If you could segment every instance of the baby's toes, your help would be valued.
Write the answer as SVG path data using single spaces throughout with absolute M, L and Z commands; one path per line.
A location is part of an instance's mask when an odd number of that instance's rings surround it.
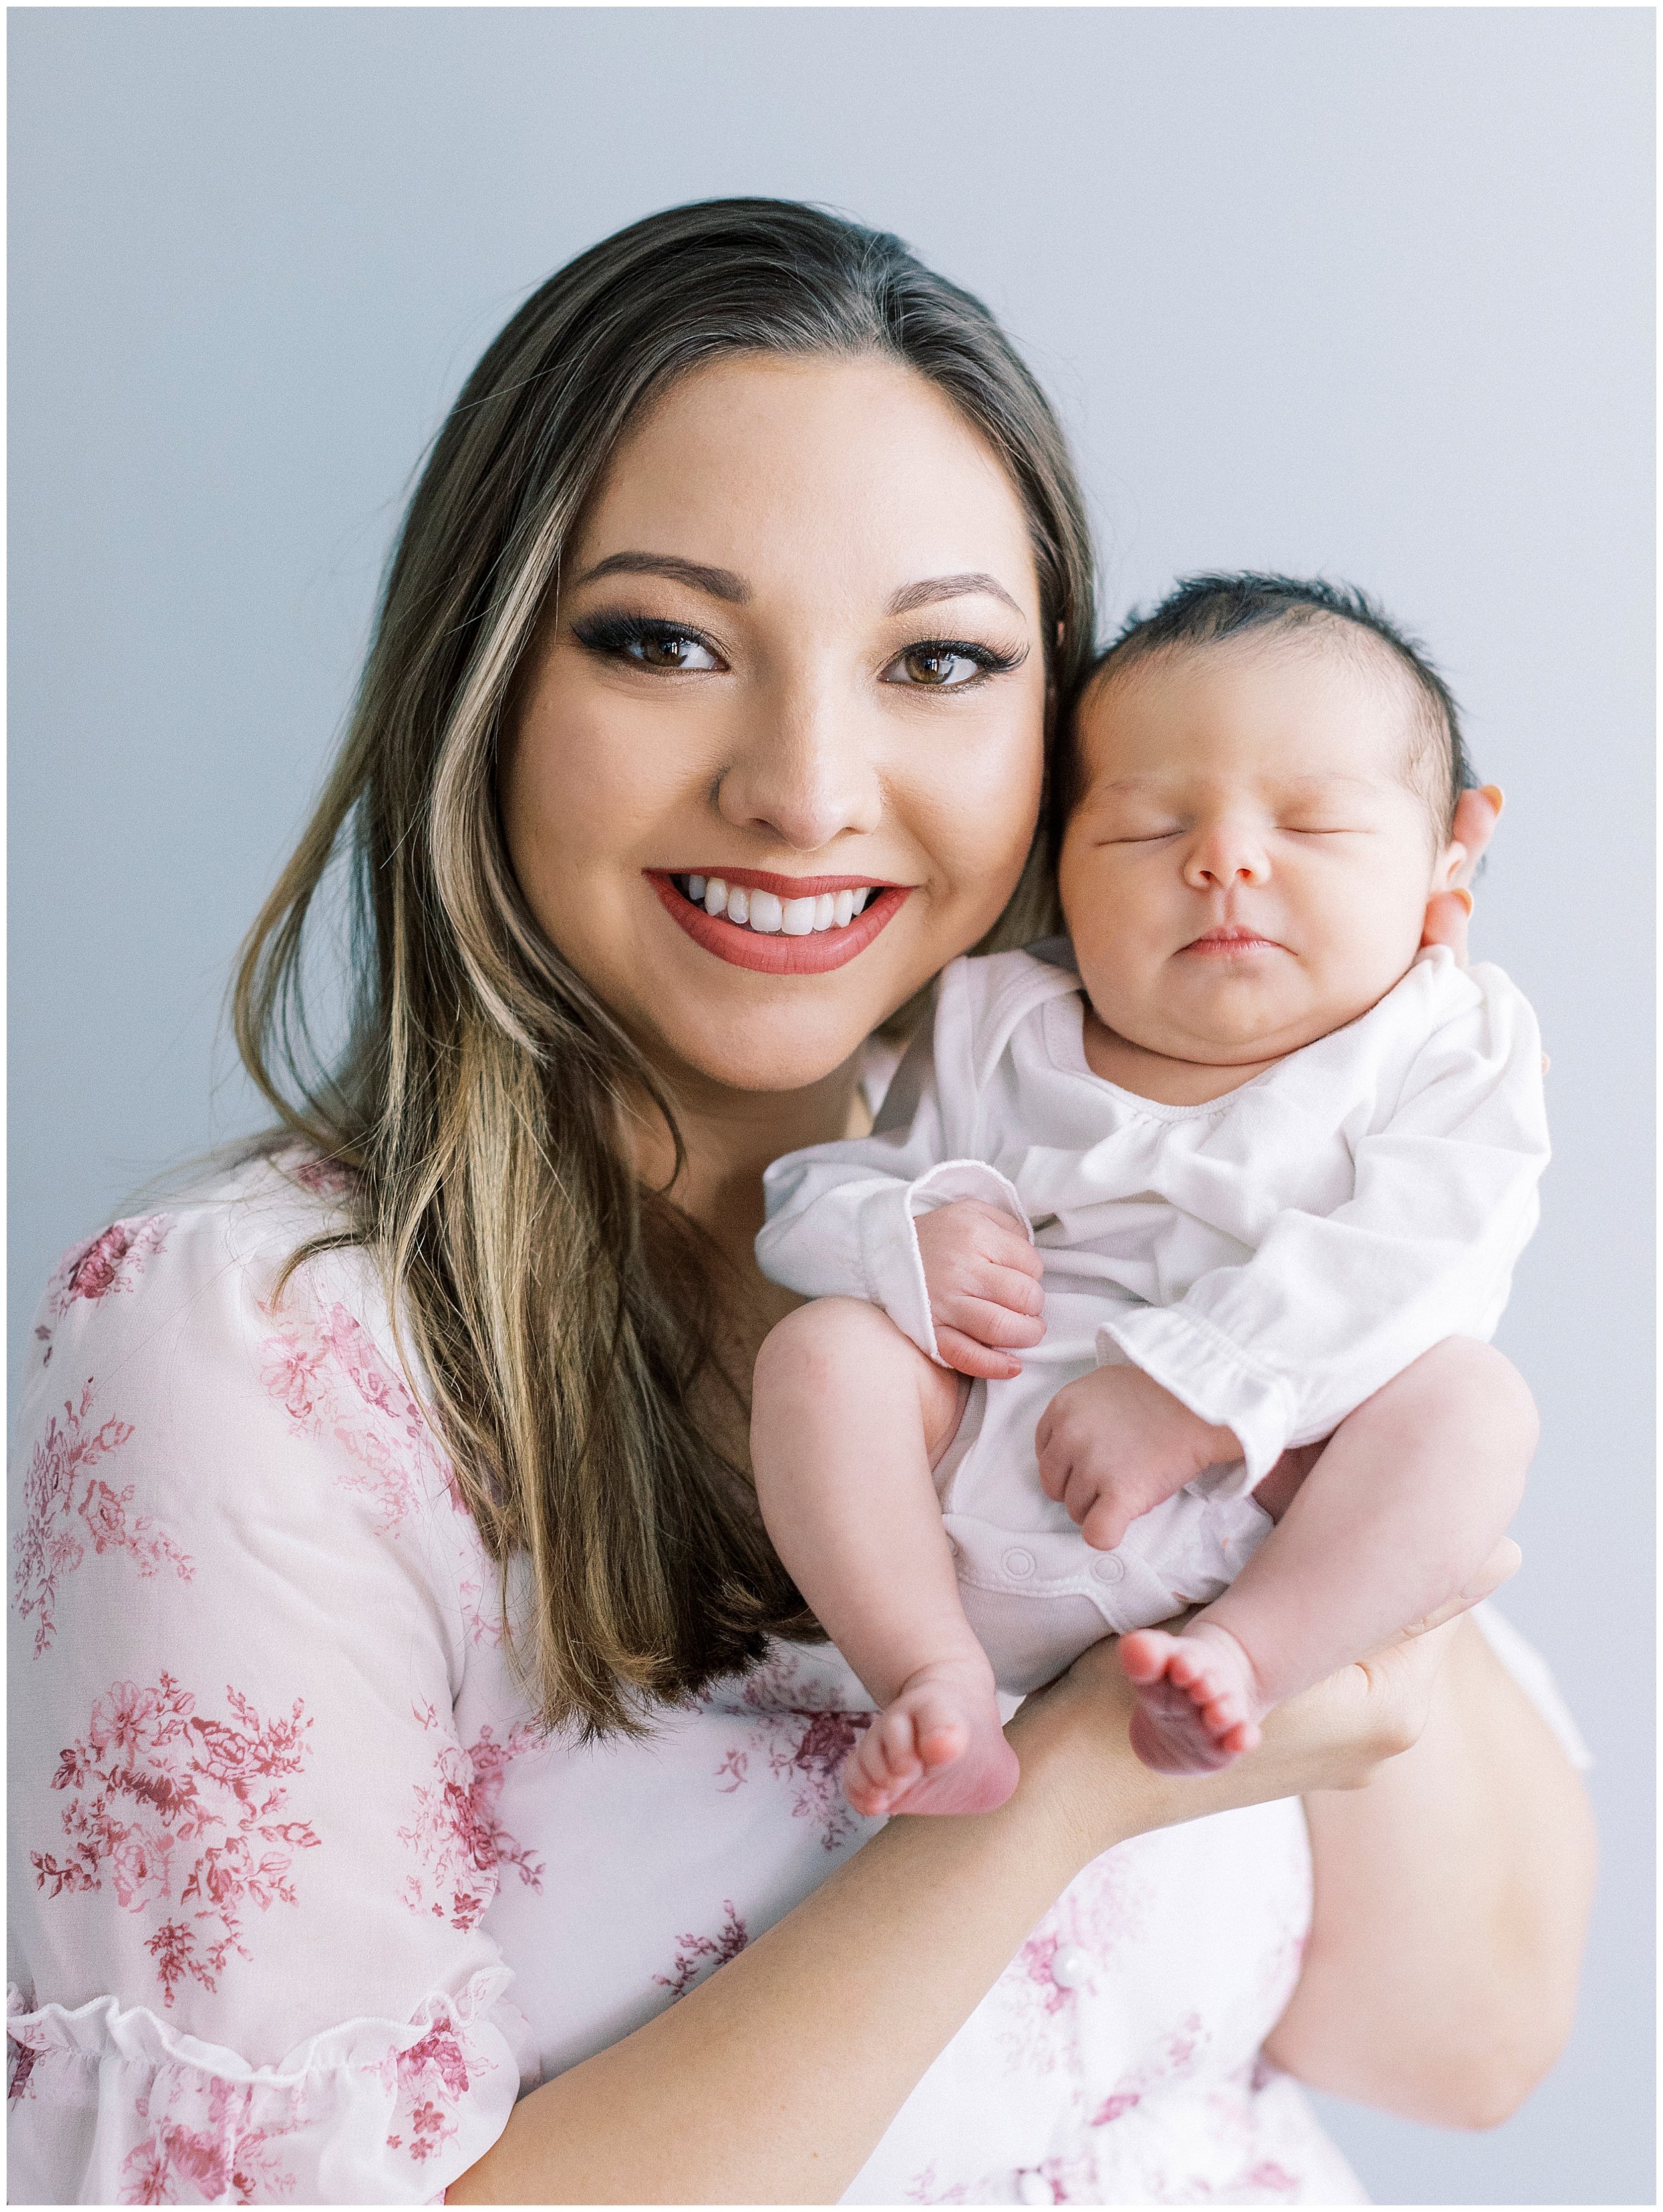
M 1194 1698 L 1202 1692 L 1209 1682 L 1209 1673 L 1205 1653 L 1189 1640 L 1181 1638 L 1174 1639 L 1167 1659 L 1166 1671 L 1170 1680 Z
M 1146 1630 L 1130 1632 L 1121 1639 L 1120 1654 L 1122 1667 L 1128 1679 L 1139 1687 L 1147 1686 L 1160 1679 L 1165 1672 L 1176 1640 L 1163 1632 Z
M 866 1742 L 871 1749 L 870 1770 L 877 1779 L 892 1784 L 916 1780 L 922 1769 L 912 1715 L 904 1708 L 890 1708 L 868 1734 Z
M 1197 1702 L 1202 1719 L 1209 1735 L 1220 1741 L 1231 1730 L 1246 1722 L 1247 1717 L 1240 1695 L 1234 1689 L 1225 1688 L 1209 1696 L 1197 1694 Z

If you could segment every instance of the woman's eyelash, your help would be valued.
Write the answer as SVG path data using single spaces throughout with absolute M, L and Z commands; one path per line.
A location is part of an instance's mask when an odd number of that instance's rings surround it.
M 685 641 L 714 653 L 717 650 L 697 630 L 685 625 L 659 618 L 624 612 L 602 612 L 574 620 L 571 633 L 589 651 L 621 653 L 631 647 L 668 644 Z
M 988 680 L 1020 667 L 1026 657 L 1026 647 L 1005 653 L 974 639 L 922 638 L 903 647 L 886 665 L 883 680 L 893 684 L 899 680 L 892 672 L 907 670 L 904 689 L 951 697 L 978 688 Z M 952 682 L 939 682 L 918 676 L 915 664 L 925 660 L 941 662 L 954 660 L 967 663 L 973 672 Z
M 911 655 L 957 656 L 970 659 L 984 673 L 1004 673 L 1021 665 L 1026 656 L 1025 648 L 1005 653 L 977 641 L 933 637 L 917 640 L 906 646 L 896 658 L 902 659 Z

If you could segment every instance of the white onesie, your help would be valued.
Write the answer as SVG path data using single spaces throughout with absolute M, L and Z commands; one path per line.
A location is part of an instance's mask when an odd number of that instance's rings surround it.
M 766 1173 L 768 1220 L 756 1247 L 768 1276 L 808 1296 L 852 1295 L 880 1305 L 928 1356 L 938 1359 L 914 1221 L 917 1213 L 964 1197 L 993 1203 L 1021 1220 L 1043 1257 L 1046 1334 L 1015 1380 L 978 1384 L 936 1477 L 966 1612 L 1004 1691 L 1020 1694 L 1049 1679 L 1089 1644 L 1218 1596 L 1271 1526 L 1250 1494 L 1288 1447 L 1324 1439 L 1359 1404 L 1443 1338 L 1492 1335 L 1538 1212 L 1536 1185 L 1548 1157 L 1538 1030 L 1529 1004 L 1496 967 L 1458 968 L 1447 950 L 1427 951 L 1374 1009 L 1214 1102 L 1177 1107 L 1141 1098 L 1092 1073 L 1082 1048 L 1083 995 L 1065 943 L 955 963 L 941 977 L 932 1037 L 918 1040 L 897 1073 L 871 1136 L 788 1154 Z M 1039 1486 L 1033 1432 L 1055 1392 L 1099 1364 L 1136 1364 L 1204 1420 L 1234 1431 L 1245 1460 L 1208 1473 L 1136 1522 L 1115 1553 L 1096 1553 Z

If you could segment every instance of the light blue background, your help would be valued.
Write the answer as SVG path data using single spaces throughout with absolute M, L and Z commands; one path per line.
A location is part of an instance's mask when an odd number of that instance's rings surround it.
M 1365 583 L 1433 644 L 1467 710 L 1476 760 L 1510 799 L 1476 933 L 1536 1000 L 1549 1042 L 1557 1158 L 1502 1339 L 1541 1399 L 1545 1438 L 1518 1530 L 1527 1557 L 1508 1609 L 1551 1657 L 1593 1743 L 1606 1863 L 1581 2026 L 1569 2055 L 1523 2112 L 1493 2136 L 1465 2138 L 1338 2107 L 1331 2122 L 1378 2198 L 1403 2203 L 1650 2203 L 1650 1095 L 1652 16 L 1643 9 L 25 9 L 11 15 L 12 1354 L 50 1261 L 155 1170 L 255 1119 L 215 1025 L 234 947 L 302 821 L 348 697 L 383 554 L 414 464 L 472 360 L 527 289 L 578 248 L 656 206 L 729 191 L 820 199 L 899 232 L 1003 316 L 1063 409 L 1089 482 L 1104 560 L 1106 619 L 1198 565 L 1323 569 Z

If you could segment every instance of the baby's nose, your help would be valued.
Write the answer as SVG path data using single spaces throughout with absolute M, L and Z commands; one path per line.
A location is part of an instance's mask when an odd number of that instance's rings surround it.
M 1186 879 L 1195 887 L 1203 889 L 1230 889 L 1265 881 L 1270 872 L 1268 857 L 1262 842 L 1246 835 L 1215 832 L 1197 841 L 1189 855 L 1185 871 Z

